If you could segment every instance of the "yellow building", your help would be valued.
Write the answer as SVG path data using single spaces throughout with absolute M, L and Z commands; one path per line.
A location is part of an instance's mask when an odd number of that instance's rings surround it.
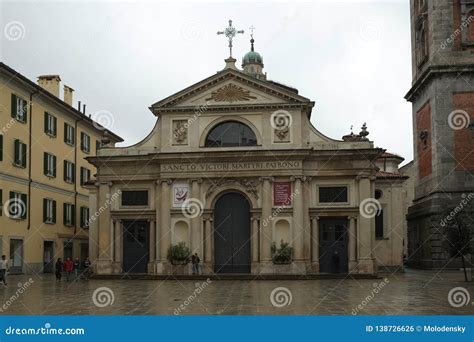
M 72 107 L 73 89 L 64 84 L 64 98 L 60 99 L 60 77 L 56 75 L 40 76 L 37 84 L 0 62 L 0 202 L 2 206 L 0 213 L 0 255 L 4 253 L 11 262 L 11 273 L 25 273 L 52 272 L 55 258 L 77 257 L 83 259 L 88 256 L 88 225 L 89 217 L 88 190 L 83 186 L 96 171 L 84 158 L 95 155 L 98 148 L 103 145 L 112 146 L 123 139 L 95 122 L 82 111 Z

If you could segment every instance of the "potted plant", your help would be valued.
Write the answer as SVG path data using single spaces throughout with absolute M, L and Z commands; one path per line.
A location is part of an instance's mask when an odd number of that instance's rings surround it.
M 190 249 L 186 246 L 185 242 L 180 242 L 176 245 L 172 245 L 169 247 L 167 257 L 169 261 L 170 261 L 172 265 L 185 265 L 189 262 L 190 254 L 191 256 Z
M 278 248 L 275 242 L 273 242 L 271 247 L 272 255 L 273 255 L 272 260 L 274 264 L 291 264 L 292 260 L 293 249 L 288 243 L 281 240 L 280 245 Z

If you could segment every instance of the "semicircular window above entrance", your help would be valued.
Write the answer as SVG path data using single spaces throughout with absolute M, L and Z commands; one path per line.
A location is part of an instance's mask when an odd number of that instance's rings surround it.
M 236 121 L 227 121 L 217 125 L 211 129 L 206 138 L 205 147 L 227 147 L 250 146 L 257 146 L 257 140 L 255 134 L 250 127 L 240 122 Z

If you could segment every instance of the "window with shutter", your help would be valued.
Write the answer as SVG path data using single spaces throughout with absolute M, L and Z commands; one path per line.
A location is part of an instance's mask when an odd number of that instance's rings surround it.
M 25 168 L 26 166 L 27 150 L 27 146 L 18 139 L 14 139 L 14 164 L 15 166 Z

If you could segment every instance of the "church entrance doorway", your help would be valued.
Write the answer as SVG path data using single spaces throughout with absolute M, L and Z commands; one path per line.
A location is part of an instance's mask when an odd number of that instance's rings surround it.
M 251 263 L 250 218 L 250 205 L 247 199 L 239 193 L 233 192 L 222 195 L 217 201 L 214 208 L 214 271 L 217 273 L 250 273 L 251 269 Z
M 145 220 L 122 220 L 123 228 L 123 272 L 130 273 L 147 273 L 147 267 L 149 260 L 149 222 Z
M 320 266 L 320 273 L 348 273 L 348 241 L 347 218 L 319 218 L 319 230 L 320 252 L 319 258 Z

